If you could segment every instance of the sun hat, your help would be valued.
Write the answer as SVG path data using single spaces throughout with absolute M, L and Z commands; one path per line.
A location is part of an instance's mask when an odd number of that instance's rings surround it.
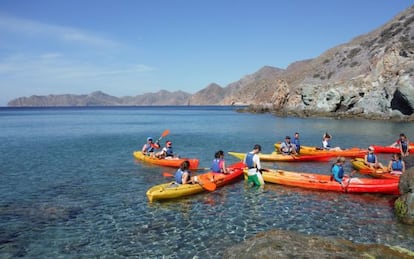
M 148 141 L 152 141 L 154 139 L 152 137 L 148 137 L 147 140 Z
M 375 151 L 374 147 L 370 146 L 368 148 L 369 151 Z

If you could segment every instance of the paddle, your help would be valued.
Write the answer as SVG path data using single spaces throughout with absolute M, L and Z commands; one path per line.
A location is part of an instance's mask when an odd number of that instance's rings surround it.
M 170 132 L 169 128 L 168 130 L 167 128 L 161 135 L 159 139 L 156 141 L 159 142 L 163 137 L 167 136 Z

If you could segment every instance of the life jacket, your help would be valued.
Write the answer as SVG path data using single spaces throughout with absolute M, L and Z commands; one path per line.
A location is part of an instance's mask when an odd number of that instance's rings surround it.
M 167 147 L 166 150 L 166 156 L 168 157 L 169 156 L 173 156 L 173 148 L 171 147 Z
M 393 171 L 402 171 L 403 167 L 402 165 L 402 161 L 400 160 L 396 160 L 392 161 L 392 166 L 391 166 Z
M 176 173 L 175 174 L 175 182 L 179 184 L 182 184 L 182 177 L 184 173 L 181 169 L 178 169 Z M 190 177 L 190 173 L 191 174 L 188 170 L 188 174 L 189 174 L 188 176 Z
M 371 163 L 375 163 L 376 158 L 375 154 L 373 154 L 369 153 L 367 156 L 367 162 Z
M 408 148 L 407 141 L 404 141 L 400 140 L 401 147 L 403 152 L 407 152 Z
M 292 144 L 290 143 L 284 142 L 284 145 L 282 145 L 281 150 L 283 154 L 291 154 L 292 150 Z M 286 149 L 287 147 L 287 151 Z
M 331 177 L 331 181 L 334 180 L 334 174 L 332 169 L 335 167 L 339 168 L 338 171 L 338 178 L 342 179 L 344 175 L 344 171 L 343 167 L 336 164 L 334 164 L 331 166 L 331 170 L 332 174 Z
M 246 165 L 247 165 L 249 169 L 254 168 L 255 168 L 255 167 L 254 163 L 253 158 L 255 154 L 254 153 L 250 153 L 250 152 L 246 154 L 246 160 L 245 158 Z
M 220 167 L 222 159 L 214 159 L 212 165 L 211 169 L 212 169 L 213 172 L 220 173 L 221 171 L 221 165 Z

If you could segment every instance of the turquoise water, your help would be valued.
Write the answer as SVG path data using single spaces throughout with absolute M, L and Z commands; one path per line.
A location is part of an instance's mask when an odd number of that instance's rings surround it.
M 397 222 L 393 212 L 394 196 L 365 194 L 359 195 L 312 191 L 269 184 L 262 190 L 248 188 L 242 180 L 218 190 L 172 201 L 148 203 L 145 193 L 151 186 L 168 181 L 162 173 L 173 173 L 174 169 L 146 165 L 134 160 L 131 152 L 141 148 L 148 136 L 159 137 L 166 128 L 171 132 L 164 140 L 172 140 L 175 153 L 182 156 L 200 158 L 200 167 L 209 167 L 216 150 L 248 152 L 255 143 L 262 144 L 264 154 L 273 151 L 273 144 L 299 130 L 303 145 L 320 145 L 322 135 L 326 130 L 333 135 L 333 145 L 344 147 L 366 147 L 371 144 L 387 145 L 393 142 L 401 131 L 410 136 L 414 128 L 414 123 L 404 123 L 352 120 L 282 118 L 266 114 L 236 113 L 232 107 L 118 107 L 114 108 L 0 108 L 0 175 L 0 258 L 34 258 L 149 257 L 186 258 L 196 256 L 203 258 L 219 258 L 226 247 L 236 244 L 262 231 L 278 228 L 296 231 L 301 233 L 343 238 L 361 243 L 375 243 L 397 245 L 414 250 L 414 228 Z M 325 173 L 329 171 L 330 163 L 266 163 L 267 167 L 301 171 Z M 382 162 L 386 163 L 391 156 L 381 155 Z M 226 156 L 227 163 L 237 162 L 233 157 Z M 410 157 L 406 164 L 413 165 Z

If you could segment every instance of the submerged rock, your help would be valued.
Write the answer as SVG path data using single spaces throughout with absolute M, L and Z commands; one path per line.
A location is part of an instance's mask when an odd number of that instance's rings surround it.
M 333 258 L 414 258 L 414 252 L 398 247 L 392 247 L 384 245 L 374 244 L 357 244 L 347 240 L 341 239 L 326 238 L 312 235 L 307 235 L 289 231 L 281 230 L 274 230 L 260 233 L 242 243 L 229 248 L 223 253 L 223 258 L 235 258 L 239 259 L 246 258 Z

